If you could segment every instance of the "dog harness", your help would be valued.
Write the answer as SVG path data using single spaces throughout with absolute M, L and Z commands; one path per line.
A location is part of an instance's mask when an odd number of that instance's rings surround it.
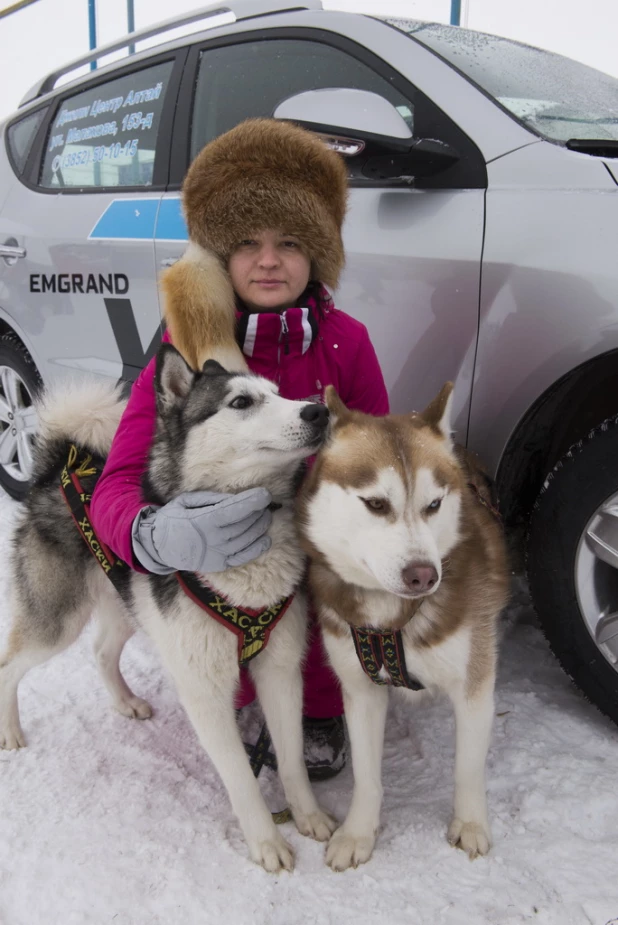
M 91 454 L 86 454 L 78 461 L 79 451 L 75 445 L 71 443 L 67 462 L 61 472 L 60 483 L 61 491 L 75 523 L 87 547 L 116 589 L 120 591 L 121 577 L 127 574 L 128 566 L 111 552 L 97 537 L 91 524 L 89 506 L 92 495 L 84 490 L 79 478 L 98 476 L 99 470 L 93 462 Z
M 261 611 L 244 609 L 233 606 L 221 595 L 202 583 L 194 574 L 187 572 L 176 572 L 175 577 L 184 593 L 218 622 L 238 636 L 238 664 L 243 667 L 266 647 L 272 630 L 283 616 L 294 598 L 294 593 Z M 129 568 L 125 562 L 114 555 L 97 537 L 91 524 L 89 509 L 91 493 L 84 490 L 80 478 L 99 476 L 101 470 L 93 461 L 91 454 L 85 453 L 80 457 L 80 452 L 75 445 L 71 444 L 67 461 L 61 473 L 60 485 L 62 493 L 77 527 L 88 548 L 116 589 L 120 591 Z
M 198 580 L 193 573 L 183 572 L 176 572 L 175 576 L 183 591 L 197 604 L 216 620 L 238 636 L 238 666 L 243 667 L 263 650 L 268 642 L 270 634 L 287 610 L 294 597 L 294 593 L 261 611 L 245 609 L 231 605 L 225 598 Z
M 357 655 L 363 669 L 370 679 L 376 684 L 385 685 L 389 684 L 396 687 L 404 687 L 411 690 L 423 690 L 423 685 L 409 676 L 407 671 L 401 630 L 383 632 L 351 626 L 351 632 Z M 379 673 L 383 667 L 387 675 L 386 679 Z

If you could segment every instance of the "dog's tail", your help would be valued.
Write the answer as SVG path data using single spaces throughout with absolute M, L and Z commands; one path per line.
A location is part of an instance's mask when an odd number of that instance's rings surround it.
M 248 367 L 235 338 L 236 308 L 234 292 L 228 275 L 217 257 L 191 241 L 184 256 L 162 274 L 160 282 L 165 301 L 164 315 L 172 342 L 192 368 L 199 371 L 207 359 L 215 359 L 229 371 L 245 371 Z
M 37 438 L 35 447 L 34 478 L 47 467 L 48 460 L 54 457 L 59 443 L 71 442 L 101 456 L 108 454 L 123 411 L 126 405 L 119 387 L 106 380 L 85 380 L 81 379 L 53 385 L 44 391 L 35 404 L 38 422 Z

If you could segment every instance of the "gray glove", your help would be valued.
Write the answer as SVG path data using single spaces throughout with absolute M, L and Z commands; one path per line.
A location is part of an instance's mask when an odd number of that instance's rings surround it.
M 222 494 L 204 491 L 185 492 L 161 508 L 149 506 L 142 509 L 133 522 L 132 543 L 135 556 L 148 571 L 158 574 L 169 574 L 178 570 L 202 573 L 217 572 L 248 563 L 270 548 L 271 540 L 266 534 L 273 517 L 267 508 L 271 501 L 271 494 L 265 488 L 255 488 L 236 494 Z

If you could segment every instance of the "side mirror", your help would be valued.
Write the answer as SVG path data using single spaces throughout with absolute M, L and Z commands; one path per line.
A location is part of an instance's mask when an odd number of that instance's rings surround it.
M 459 159 L 459 153 L 449 145 L 434 139 L 415 138 L 411 128 L 395 107 L 383 97 L 373 92 L 348 88 L 334 88 L 302 92 L 278 104 L 273 117 L 289 120 L 320 135 L 328 145 L 349 160 L 353 179 L 412 183 L 417 178 L 428 177 L 447 169 Z
M 391 103 L 381 96 L 372 92 L 348 88 L 334 88 L 307 91 L 291 97 L 279 104 L 274 113 L 274 117 L 293 121 L 321 134 L 346 133 L 376 140 L 380 139 L 385 145 L 392 144 L 399 150 L 406 150 L 412 139 L 412 131 L 404 119 Z

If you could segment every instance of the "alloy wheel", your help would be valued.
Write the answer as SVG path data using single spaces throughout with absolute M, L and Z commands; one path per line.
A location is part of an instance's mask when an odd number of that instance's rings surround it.
M 26 482 L 31 478 L 33 442 L 37 427 L 36 413 L 33 407 L 31 395 L 24 381 L 11 366 L 0 366 L 0 465 L 10 477 L 20 482 Z
M 599 650 L 612 667 L 618 672 L 618 492 L 608 498 L 594 513 L 585 527 L 579 542 L 575 559 L 575 587 L 579 605 L 585 625 Z

